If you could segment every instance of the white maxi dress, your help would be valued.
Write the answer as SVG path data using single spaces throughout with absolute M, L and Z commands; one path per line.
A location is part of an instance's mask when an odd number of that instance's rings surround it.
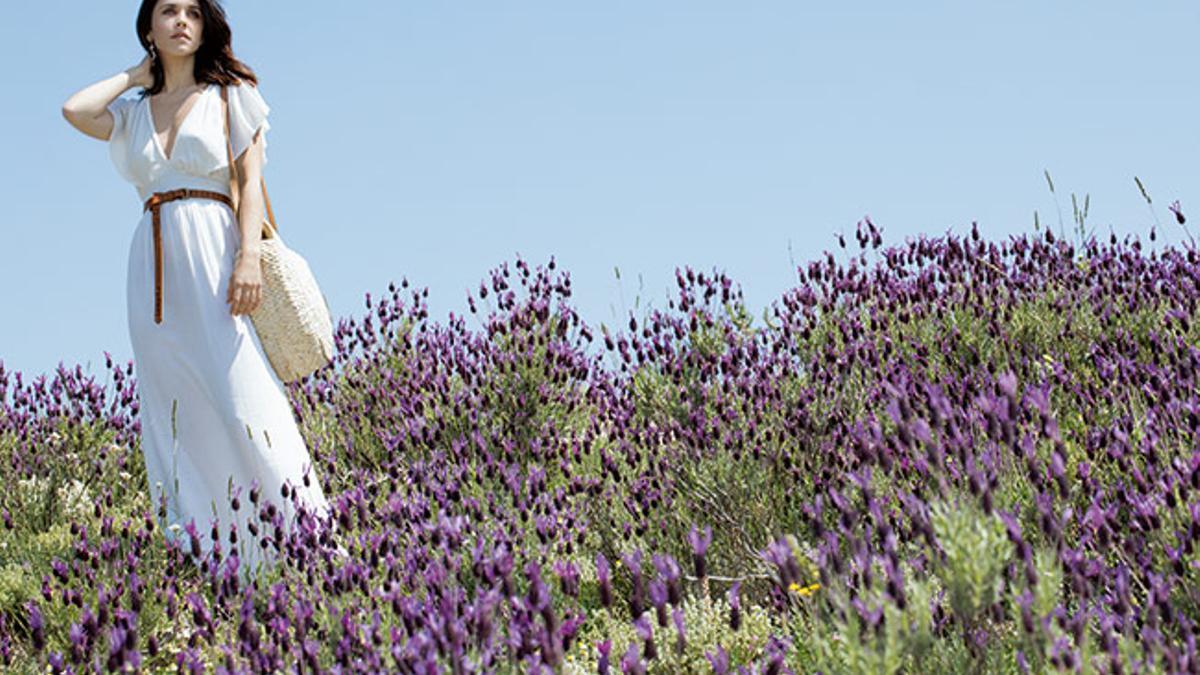
M 130 240 L 127 274 L 128 329 L 134 353 L 141 427 L 140 440 L 154 511 L 159 511 L 160 495 L 166 494 L 166 522 L 158 521 L 167 537 L 191 549 L 191 523 L 206 555 L 212 549 L 212 521 L 218 523 L 223 561 L 236 551 L 243 578 L 276 558 L 270 542 L 264 550 L 259 541 L 274 535 L 270 522 L 259 523 L 256 537 L 246 527 L 268 500 L 274 503 L 289 530 L 298 517 L 291 500 L 282 498 L 281 487 L 287 482 L 318 518 L 328 514 L 328 505 L 282 384 L 270 365 L 248 315 L 232 315 L 226 296 L 241 237 L 235 212 L 225 203 L 205 198 L 185 198 L 160 205 L 162 260 L 162 323 L 154 321 L 154 262 L 152 212 L 143 210 Z M 109 107 L 115 122 L 108 149 L 119 174 L 137 188 L 139 210 L 152 193 L 187 187 L 231 194 L 219 84 L 208 84 L 180 124 L 168 159 L 153 128 L 149 98 L 117 98 Z M 268 107 L 257 88 L 246 82 L 228 87 L 233 155 L 239 158 L 257 133 L 266 134 Z M 248 499 L 254 482 L 261 490 L 258 508 Z M 230 523 L 236 523 L 238 545 L 229 545 Z M 241 487 L 238 511 L 231 508 L 231 495 Z

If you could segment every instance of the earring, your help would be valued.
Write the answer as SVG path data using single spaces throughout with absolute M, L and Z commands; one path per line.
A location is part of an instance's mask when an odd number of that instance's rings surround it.
M 157 51 L 155 46 L 153 42 L 151 42 L 148 48 L 150 53 L 151 60 L 153 61 L 157 59 Z

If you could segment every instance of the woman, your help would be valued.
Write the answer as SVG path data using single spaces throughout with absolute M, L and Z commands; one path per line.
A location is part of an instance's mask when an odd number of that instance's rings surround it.
M 260 243 L 264 197 L 260 187 L 265 155 L 268 107 L 258 91 L 253 71 L 233 56 L 230 30 L 223 9 L 212 0 L 143 0 L 136 21 L 138 38 L 148 53 L 137 66 L 81 89 L 64 103 L 63 116 L 84 134 L 107 141 L 118 173 L 135 185 L 144 208 L 130 242 L 127 276 L 128 324 L 138 381 L 141 448 L 155 508 L 166 502 L 158 520 L 167 536 L 204 556 L 218 539 L 224 559 L 236 553 L 243 574 L 274 558 L 272 523 L 289 528 L 298 515 L 295 500 L 318 516 L 327 515 L 328 505 L 280 380 L 270 366 L 249 318 L 261 299 Z M 231 194 L 221 87 L 227 87 L 231 142 L 241 198 L 235 212 Z M 248 527 L 264 508 L 275 516 L 261 521 L 254 536 Z M 118 96 L 135 85 L 143 88 L 139 99 L 123 99 Z M 258 504 L 234 499 L 243 489 L 255 494 Z

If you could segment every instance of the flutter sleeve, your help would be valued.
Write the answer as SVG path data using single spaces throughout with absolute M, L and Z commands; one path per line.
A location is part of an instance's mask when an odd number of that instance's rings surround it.
M 233 155 L 236 161 L 251 144 L 256 134 L 262 132 L 263 164 L 266 165 L 266 133 L 270 126 L 268 119 L 269 108 L 256 86 L 246 82 L 229 87 L 228 101 L 230 113 L 230 136 Z
M 112 101 L 107 108 L 113 117 L 113 125 L 108 142 L 108 149 L 110 158 L 121 177 L 131 182 L 136 182 L 136 177 L 130 165 L 131 156 L 129 139 L 134 121 L 131 117 L 139 100 L 119 97 Z
M 107 107 L 113 118 L 113 126 L 109 140 L 110 144 L 124 140 L 126 133 L 128 112 L 134 103 L 133 99 L 122 97 L 118 97 L 111 102 Z

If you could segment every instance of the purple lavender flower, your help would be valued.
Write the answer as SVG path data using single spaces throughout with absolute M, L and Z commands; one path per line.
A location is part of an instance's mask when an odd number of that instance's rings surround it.
M 598 656 L 598 675 L 608 675 L 610 664 L 611 640 L 607 639 L 597 644 Z
M 741 581 L 735 581 L 732 585 L 728 592 L 728 599 L 730 607 L 730 613 L 729 620 L 731 629 L 735 632 L 739 630 L 742 624 L 742 617 L 740 599 L 740 591 Z
M 628 649 L 621 659 L 620 665 L 623 674 L 628 675 L 645 675 L 646 671 L 644 663 L 638 653 L 638 648 L 636 643 L 631 643 Z
M 574 598 L 578 596 L 580 579 L 578 571 L 574 564 L 568 561 L 555 561 L 553 568 L 555 573 L 559 578 L 561 591 L 569 597 Z
M 642 554 L 638 549 L 623 555 L 622 560 L 630 573 L 632 585 L 629 602 L 630 601 L 631 619 L 637 619 L 645 610 L 645 590 L 641 566 Z
M 608 608 L 612 606 L 613 598 L 610 574 L 610 566 L 605 556 L 601 553 L 597 553 L 595 560 L 600 600 L 602 607 Z
M 1186 220 L 1181 210 L 1179 200 L 1175 200 L 1168 208 L 1175 216 L 1179 224 L 1182 225 L 1186 222 Z
M 657 658 L 657 650 L 653 638 L 653 629 L 651 624 L 645 615 L 638 617 L 633 623 L 634 629 L 643 641 L 642 657 L 647 661 L 651 661 Z
M 675 607 L 672 611 L 672 619 L 677 631 L 676 652 L 682 655 L 686 649 L 687 640 L 685 622 L 682 607 Z
M 28 613 L 29 623 L 29 627 L 32 642 L 35 652 L 41 652 L 45 648 L 46 642 L 43 617 L 39 608 L 36 602 L 31 601 L 24 603 Z
M 767 657 L 767 664 L 764 670 L 764 675 L 781 675 L 786 669 L 785 660 L 787 653 L 791 647 L 791 643 L 787 638 L 771 635 L 768 639 L 764 650 Z
M 718 646 L 716 653 L 706 652 L 705 655 L 713 669 L 714 675 L 728 675 L 729 671 L 730 661 L 729 656 L 722 646 Z
M 668 555 L 656 555 L 653 558 L 654 565 L 665 582 L 668 596 L 667 600 L 673 607 L 677 607 L 682 601 L 682 595 L 680 585 L 680 579 L 682 572 L 679 565 L 675 559 Z
M 692 549 L 694 569 L 696 578 L 703 580 L 707 577 L 707 570 L 705 562 L 705 557 L 708 547 L 711 543 L 712 539 L 712 528 L 706 525 L 702 531 L 693 526 L 688 535 L 688 541 Z
M 776 567 L 779 583 L 783 589 L 787 589 L 790 585 L 799 581 L 796 572 L 799 566 L 794 559 L 791 547 L 785 539 L 781 538 L 771 542 L 761 554 L 764 559 Z
M 648 588 L 650 603 L 656 609 L 656 618 L 660 627 L 666 627 L 668 623 L 667 611 L 666 611 L 668 596 L 666 585 L 658 580 L 650 581 Z

